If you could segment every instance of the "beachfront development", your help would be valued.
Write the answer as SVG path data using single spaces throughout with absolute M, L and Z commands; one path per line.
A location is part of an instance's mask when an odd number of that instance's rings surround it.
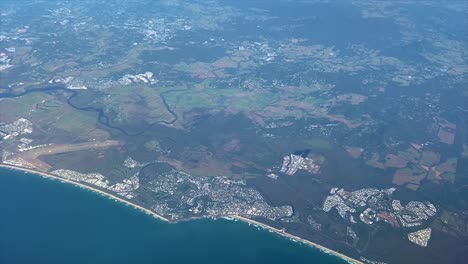
M 129 200 L 134 197 L 132 197 L 118 192 L 119 196 L 123 196 L 128 199 L 123 199 L 108 192 L 101 191 L 101 188 L 96 188 L 89 185 L 80 183 L 80 181 L 94 185 L 97 187 L 105 187 L 107 183 L 103 183 L 100 175 L 80 175 L 72 172 L 58 172 L 54 174 L 61 174 L 61 176 L 41 172 L 25 168 L 18 167 L 10 165 L 6 165 L 0 164 L 0 167 L 32 173 L 47 178 L 59 180 L 63 182 L 75 185 L 82 188 L 88 189 L 102 195 L 131 206 L 160 220 L 171 223 L 176 223 L 178 219 L 174 219 L 174 215 L 169 219 L 163 216 L 154 210 L 147 209 Z M 252 216 L 257 216 L 262 210 L 255 208 L 246 212 L 239 211 L 237 212 L 227 212 L 226 215 L 222 214 L 218 214 L 211 216 L 216 218 L 237 219 L 255 226 L 264 228 L 286 237 L 294 241 L 298 241 L 305 244 L 319 249 L 329 254 L 332 254 L 350 263 L 357 264 L 362 264 L 364 263 L 341 253 L 313 242 L 288 233 L 284 229 L 280 229 L 264 224 L 261 222 L 251 219 Z M 115 189 L 111 191 L 119 191 Z M 89 180 L 90 176 L 93 179 Z M 292 211 L 287 213 L 292 214 Z
M 0 12 L 0 164 L 80 186 L 123 202 L 170 223 L 201 219 L 233 218 L 262 226 L 283 236 L 315 246 L 349 261 L 369 264 L 396 263 L 464 263 L 468 256 L 468 194 L 468 137 L 466 22 L 468 7 L 463 1 L 319 0 L 298 1 L 148 0 L 87 0 L 75 1 L 55 0 L 51 1 L 2 1 Z M 275 249 L 278 254 L 292 254 Z

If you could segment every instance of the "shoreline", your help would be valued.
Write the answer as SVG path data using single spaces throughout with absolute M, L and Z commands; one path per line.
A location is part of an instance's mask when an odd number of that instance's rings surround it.
M 66 179 L 58 176 L 28 168 L 5 164 L 0 164 L 0 168 L 2 168 L 24 172 L 38 175 L 42 177 L 54 180 L 58 180 L 62 182 L 74 185 L 96 193 L 124 204 L 132 207 L 167 223 L 176 223 L 179 221 L 172 221 L 144 207 L 119 197 L 118 196 L 88 185 L 78 182 Z M 316 243 L 288 233 L 284 231 L 260 222 L 238 215 L 230 215 L 224 217 L 230 218 L 261 227 L 271 231 L 279 235 L 290 239 L 295 240 L 322 251 L 340 258 L 350 263 L 357 264 L 363 264 L 363 262 Z
M 326 253 L 333 255 L 342 259 L 350 263 L 357 264 L 363 264 L 363 262 L 326 247 L 316 243 L 308 240 L 286 232 L 276 228 L 260 222 L 241 216 L 236 215 L 230 217 L 250 224 L 258 226 L 271 231 L 281 236 L 294 240 L 298 241 L 307 245 L 311 247 L 316 248 Z
M 49 179 L 58 180 L 64 183 L 67 183 L 83 188 L 119 202 L 121 202 L 134 208 L 135 209 L 140 210 L 156 218 L 165 222 L 170 223 L 170 220 L 152 211 L 141 206 L 119 197 L 118 196 L 104 191 L 82 183 L 70 180 L 54 175 L 48 173 L 42 172 L 32 169 L 26 168 L 10 165 L 4 164 L 0 164 L 0 168 L 4 168 L 38 175 Z

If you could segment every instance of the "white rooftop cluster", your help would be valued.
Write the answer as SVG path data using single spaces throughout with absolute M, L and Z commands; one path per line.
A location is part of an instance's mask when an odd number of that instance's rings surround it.
M 274 220 L 291 217 L 294 213 L 292 207 L 288 205 L 278 206 L 269 205 L 258 190 L 247 187 L 245 181 L 234 181 L 224 177 L 197 177 L 174 170 L 158 176 L 150 181 L 147 188 L 162 198 L 150 207 L 159 214 L 165 215 L 174 220 L 178 220 L 188 216 L 193 217 L 199 217 L 202 212 L 205 216 L 218 217 L 240 215 L 246 217 L 262 217 Z M 184 191 L 180 191 L 183 187 Z
M 432 231 L 431 228 L 427 228 L 417 231 L 413 232 L 408 234 L 408 238 L 411 242 L 423 247 L 427 247 L 429 240 L 430 240 Z
M 159 81 L 153 78 L 153 73 L 148 71 L 148 72 L 143 73 L 134 75 L 128 74 L 124 75 L 119 81 L 122 85 L 129 85 L 133 83 L 146 83 L 155 84 Z
M 109 181 L 101 174 L 97 173 L 80 173 L 72 170 L 62 169 L 58 169 L 50 173 L 70 180 L 79 182 L 83 182 L 91 184 L 101 188 L 116 192 L 119 195 L 129 199 L 133 198 L 136 195 L 132 192 L 140 187 L 139 179 L 136 174 L 128 179 L 124 179 L 123 182 L 114 184 L 115 185 L 109 185 Z
M 320 165 L 319 165 L 312 159 L 308 158 L 304 158 L 298 155 L 290 154 L 292 155 L 285 156 L 283 157 L 283 161 L 282 166 L 280 170 L 281 173 L 284 173 L 288 175 L 294 175 L 299 169 L 308 171 L 312 173 L 318 173 L 320 169 Z
M 393 200 L 392 205 L 393 209 L 397 215 L 398 219 L 404 227 L 411 227 L 418 226 L 422 225 L 424 221 L 435 215 L 437 211 L 436 207 L 431 203 L 427 201 L 425 203 L 418 201 L 410 201 L 406 206 L 402 206 L 399 200 Z
M 81 84 L 81 82 L 77 81 L 76 81 L 74 77 L 64 77 L 66 78 L 62 78 L 52 79 L 47 82 L 50 84 L 55 84 L 57 83 L 66 84 L 66 88 L 72 90 L 86 90 L 87 88 L 86 86 Z
M 26 134 L 31 134 L 33 131 L 33 126 L 32 122 L 27 119 L 23 118 L 21 118 L 11 123 L 5 124 L 1 124 L 0 122 L 0 136 L 2 136 L 5 140 L 19 135 Z
M 334 188 L 329 192 L 333 195 L 329 195 L 326 199 L 323 204 L 323 211 L 328 212 L 330 212 L 332 208 L 336 208 L 337 211 L 340 216 L 344 219 L 352 220 L 351 219 L 351 214 L 356 212 L 356 210 L 345 204 L 343 198 L 336 192 L 340 192 L 344 190 L 342 189 L 341 189 L 337 191 L 337 188 Z
M 345 191 L 344 189 L 332 188 L 329 195 L 325 200 L 323 204 L 323 211 L 330 212 L 334 207 L 342 218 L 348 220 L 352 223 L 356 223 L 353 214 L 360 210 L 359 219 L 364 223 L 371 225 L 378 221 L 382 220 L 396 227 L 402 226 L 407 228 L 421 225 L 431 217 L 435 216 L 437 209 L 431 202 L 410 201 L 407 205 L 403 207 L 398 199 L 390 202 L 388 198 L 395 190 L 395 188 L 384 189 L 382 190 L 371 188 L 362 189 L 351 192 Z
M 13 67 L 13 65 L 9 64 L 11 60 L 8 55 L 7 53 L 1 52 L 0 53 L 0 72 L 7 69 L 11 67 Z
M 134 168 L 139 167 L 142 165 L 137 161 L 136 161 L 130 157 L 127 157 L 124 162 L 123 165 L 128 168 Z

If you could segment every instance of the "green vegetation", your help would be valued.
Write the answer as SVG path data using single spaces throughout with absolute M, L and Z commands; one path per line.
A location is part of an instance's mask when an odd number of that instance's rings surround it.
M 192 109 L 221 109 L 228 108 L 239 111 L 246 111 L 261 110 L 273 102 L 277 99 L 274 94 L 265 92 L 241 91 L 234 89 L 221 89 L 212 87 L 211 84 L 207 84 L 202 88 L 194 88 L 187 90 L 170 92 L 165 95 L 167 102 L 171 105 L 176 105 L 176 111 L 182 112 L 189 111 Z
M 161 154 L 166 154 L 169 152 L 166 150 L 161 146 L 159 141 L 155 140 L 151 140 L 144 143 L 144 147 L 147 151 L 156 153 Z
M 307 145 L 309 147 L 312 149 L 316 149 L 321 150 L 319 149 L 329 150 L 333 148 L 333 145 L 329 142 L 323 139 L 319 138 L 314 138 L 310 139 L 303 140 Z
M 31 93 L 29 94 L 15 98 L 4 98 L 0 100 L 0 112 L 3 118 L 5 118 L 4 122 L 11 122 L 21 117 L 27 116 L 35 109 L 35 105 L 39 103 L 43 100 L 45 100 L 51 96 L 40 93 Z
M 418 161 L 421 156 L 420 152 L 414 148 L 412 146 L 405 151 L 399 151 L 398 154 L 399 157 L 409 162 L 413 162 L 414 163 L 418 162 Z
M 440 154 L 437 153 L 432 151 L 423 151 L 422 154 L 420 161 L 420 164 L 426 166 L 433 166 L 439 163 L 440 161 Z
M 54 123 L 52 123 L 55 127 L 59 128 L 71 133 L 78 135 L 86 135 L 96 127 L 97 118 L 97 114 L 89 112 L 77 111 L 68 107 L 61 107 L 56 110 L 61 112 L 50 113 L 50 116 L 55 116 L 56 118 Z

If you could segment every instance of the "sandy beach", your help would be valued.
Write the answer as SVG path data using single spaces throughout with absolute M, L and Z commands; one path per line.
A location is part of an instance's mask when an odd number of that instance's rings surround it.
M 352 258 L 347 256 L 343 254 L 328 248 L 313 242 L 299 237 L 288 233 L 284 231 L 256 221 L 251 219 L 240 216 L 231 216 L 235 219 L 249 223 L 253 225 L 256 225 L 261 227 L 272 231 L 280 235 L 288 238 L 293 239 L 306 244 L 312 247 L 314 247 L 331 254 L 341 258 L 350 263 L 363 264 L 363 262 Z
M 92 191 L 112 199 L 116 201 L 121 202 L 141 211 L 153 216 L 154 217 L 168 223 L 176 223 L 148 209 L 112 194 L 88 185 L 62 178 L 58 176 L 43 172 L 31 169 L 9 165 L 4 164 L 0 164 L 0 167 L 13 170 L 17 170 L 29 173 L 34 174 L 47 178 L 61 181 L 62 182 L 72 184 L 79 187 Z M 308 245 L 319 249 L 325 252 L 336 256 L 350 263 L 363 264 L 363 262 L 352 258 L 333 250 L 313 242 L 288 233 L 284 231 L 256 221 L 248 218 L 236 215 L 232 216 L 227 216 L 238 220 L 270 230 L 282 236 L 299 241 Z
M 3 164 L 0 164 L 0 167 L 14 170 L 18 170 L 30 173 L 39 175 L 43 177 L 58 180 L 62 182 L 72 184 L 89 190 L 112 199 L 126 204 L 153 216 L 154 217 L 159 219 L 165 222 L 171 222 L 168 219 L 154 212 L 139 205 L 133 203 L 127 200 L 121 198 L 113 194 L 108 193 L 94 187 L 77 182 L 62 178 L 58 176 L 38 171 L 26 168 Z

